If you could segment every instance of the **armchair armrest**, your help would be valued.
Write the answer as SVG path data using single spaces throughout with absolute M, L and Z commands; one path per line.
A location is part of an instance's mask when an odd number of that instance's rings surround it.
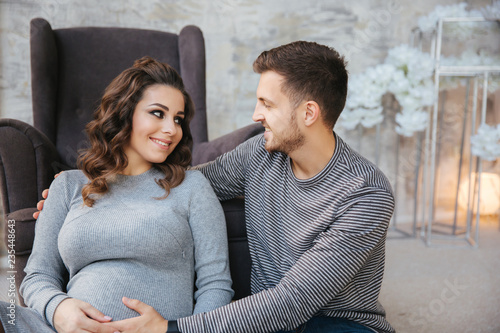
M 4 213 L 7 214 L 22 209 L 36 206 L 37 201 L 41 199 L 41 191 L 49 187 L 54 175 L 60 168 L 59 159 L 56 149 L 50 140 L 43 134 L 30 125 L 18 120 L 10 119 L 0 119 L 0 137 L 2 137 L 0 144 L 0 188 Z
M 196 165 L 208 162 L 214 160 L 219 156 L 235 148 L 240 144 L 252 137 L 263 132 L 265 128 L 260 124 L 253 124 L 244 127 L 218 138 L 208 142 L 201 142 L 194 145 L 193 150 L 192 165 Z
M 41 199 L 41 192 L 50 186 L 54 175 L 61 167 L 56 149 L 46 136 L 30 125 L 18 120 L 10 119 L 0 119 L 0 161 L 0 196 L 2 200 L 5 222 L 4 240 L 6 245 L 14 245 L 15 255 L 14 269 L 16 278 L 16 285 L 18 289 L 25 275 L 24 268 L 31 252 L 34 235 L 35 221 L 32 216 L 36 209 L 36 202 Z M 14 242 L 9 242 L 9 234 L 15 234 Z M 24 306 L 24 302 L 21 295 L 19 295 L 19 303 Z

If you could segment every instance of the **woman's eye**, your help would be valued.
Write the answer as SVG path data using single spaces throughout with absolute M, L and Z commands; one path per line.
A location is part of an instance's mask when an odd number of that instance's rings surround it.
M 269 109 L 271 107 L 269 105 L 265 104 L 263 104 L 266 109 Z
M 175 117 L 174 121 L 178 124 L 179 124 L 179 125 L 183 123 L 184 119 L 185 118 L 179 117 Z
M 157 117 L 161 119 L 163 119 L 164 113 L 163 111 L 155 110 L 156 111 L 151 111 L 150 113 Z

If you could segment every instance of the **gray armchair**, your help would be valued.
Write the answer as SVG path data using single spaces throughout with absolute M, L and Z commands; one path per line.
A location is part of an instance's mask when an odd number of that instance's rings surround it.
M 88 142 L 83 128 L 90 121 L 105 88 L 113 78 L 139 58 L 148 55 L 172 66 L 179 72 L 196 106 L 196 113 L 191 125 L 193 140 L 193 165 L 210 161 L 263 130 L 260 125 L 251 125 L 209 142 L 207 132 L 205 75 L 205 50 L 202 32 L 196 26 L 186 26 L 178 35 L 166 32 L 139 29 L 84 27 L 53 30 L 46 20 L 38 18 L 31 21 L 31 58 L 33 115 L 34 127 L 14 119 L 0 119 L 0 187 L 5 220 L 15 220 L 17 285 L 25 275 L 23 270 L 30 253 L 34 235 L 34 221 L 32 217 L 37 201 L 41 199 L 41 191 L 49 186 L 55 173 L 67 169 L 75 168 L 78 151 Z M 243 198 L 222 202 L 226 217 L 230 248 L 230 263 L 236 300 L 249 294 L 250 259 L 246 239 Z

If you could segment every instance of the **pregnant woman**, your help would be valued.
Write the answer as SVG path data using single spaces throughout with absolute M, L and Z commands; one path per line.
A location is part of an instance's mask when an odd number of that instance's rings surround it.
M 192 100 L 186 92 L 180 77 L 174 69 L 149 57 L 144 57 L 135 62 L 134 66 L 121 73 L 107 88 L 93 121 L 86 127 L 91 146 L 81 156 L 79 162 L 80 169 L 65 172 L 55 179 L 50 188 L 50 194 L 37 221 L 33 250 L 25 270 L 27 274 L 22 283 L 20 292 L 29 308 L 16 307 L 16 322 L 9 321 L 6 303 L 0 304 L 0 316 L 5 332 L 98 332 L 114 332 L 112 328 L 101 323 L 134 317 L 140 315 L 124 305 L 123 297 L 138 299 L 150 305 L 166 319 L 172 320 L 193 314 L 208 311 L 229 303 L 233 295 L 229 270 L 226 233 L 223 211 L 209 183 L 199 171 L 186 171 L 191 159 L 189 147 L 192 141 L 189 126 L 194 110 Z

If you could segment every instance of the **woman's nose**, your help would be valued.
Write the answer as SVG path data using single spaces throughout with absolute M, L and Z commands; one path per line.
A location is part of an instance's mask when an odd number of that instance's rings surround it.
M 175 135 L 177 130 L 175 122 L 172 120 L 166 120 L 163 124 L 162 128 L 162 132 L 167 134 L 174 135 Z

